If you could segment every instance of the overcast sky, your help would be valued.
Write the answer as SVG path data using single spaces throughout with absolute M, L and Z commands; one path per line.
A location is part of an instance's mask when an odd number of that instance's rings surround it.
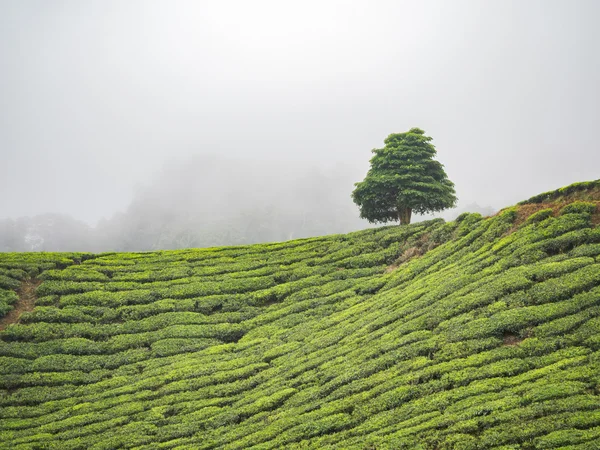
M 474 202 L 500 208 L 543 191 L 574 182 L 600 178 L 600 26 L 600 1 L 501 0 L 439 1 L 186 1 L 0 0 L 0 218 L 52 212 L 66 213 L 90 223 L 128 207 L 137 185 L 148 183 L 165 162 L 195 154 L 220 154 L 228 157 L 298 161 L 333 167 L 342 162 L 356 168 L 360 180 L 366 171 L 372 148 L 381 146 L 386 135 L 418 126 L 434 139 L 434 144 L 463 205 Z

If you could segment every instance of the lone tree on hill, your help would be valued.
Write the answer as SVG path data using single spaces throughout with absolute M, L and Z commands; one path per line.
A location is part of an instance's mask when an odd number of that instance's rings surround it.
M 419 213 L 436 212 L 455 206 L 457 199 L 453 184 L 448 178 L 441 163 L 433 159 L 436 154 L 435 148 L 430 142 L 432 138 L 424 135 L 424 131 L 418 128 L 412 128 L 408 132 L 392 134 L 386 138 L 384 148 L 371 150 L 374 154 L 370 161 L 371 167 L 363 181 L 355 184 L 356 188 L 352 193 L 353 200 L 360 208 L 360 217 L 367 219 L 371 223 L 395 221 L 399 220 L 402 226 L 410 223 L 412 212 Z

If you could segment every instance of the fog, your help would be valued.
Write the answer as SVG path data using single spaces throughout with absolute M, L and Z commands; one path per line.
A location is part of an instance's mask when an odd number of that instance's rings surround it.
M 360 1 L 93 1 L 0 1 L 0 241 L 7 242 L 0 250 L 137 250 L 245 243 L 348 231 L 367 227 L 349 198 L 354 184 L 365 176 L 372 149 L 381 146 L 386 135 L 419 126 L 431 136 L 459 198 L 459 209 L 443 214 L 447 219 L 466 208 L 490 212 L 538 193 L 574 182 L 599 178 L 600 154 L 595 138 L 600 125 L 600 3 L 596 1 Z

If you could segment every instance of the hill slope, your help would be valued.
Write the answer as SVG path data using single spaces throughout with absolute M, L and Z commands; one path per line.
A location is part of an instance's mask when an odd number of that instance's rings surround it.
M 264 449 L 279 448 L 584 449 L 600 447 L 600 230 L 598 224 L 598 181 L 539 196 L 487 219 L 473 213 L 446 224 L 441 220 L 275 244 L 130 254 L 0 254 L 0 313 L 7 314 L 15 303 L 18 310 L 5 318 L 0 333 L 0 444 L 3 448 L 111 449 L 116 448 Z M 28 313 L 21 302 L 41 279 L 34 310 Z

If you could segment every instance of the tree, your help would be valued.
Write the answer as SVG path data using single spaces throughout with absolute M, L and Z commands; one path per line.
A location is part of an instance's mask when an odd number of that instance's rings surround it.
M 361 217 L 372 223 L 394 221 L 399 220 L 401 225 L 410 223 L 412 212 L 420 214 L 439 211 L 455 206 L 457 200 L 453 184 L 448 178 L 441 163 L 433 159 L 436 154 L 436 148 L 429 142 L 433 139 L 425 135 L 423 129 L 413 128 L 407 132 L 392 134 L 386 138 L 384 148 L 371 150 L 374 154 L 370 161 L 371 167 L 363 181 L 356 183 L 351 197 L 359 207 Z

